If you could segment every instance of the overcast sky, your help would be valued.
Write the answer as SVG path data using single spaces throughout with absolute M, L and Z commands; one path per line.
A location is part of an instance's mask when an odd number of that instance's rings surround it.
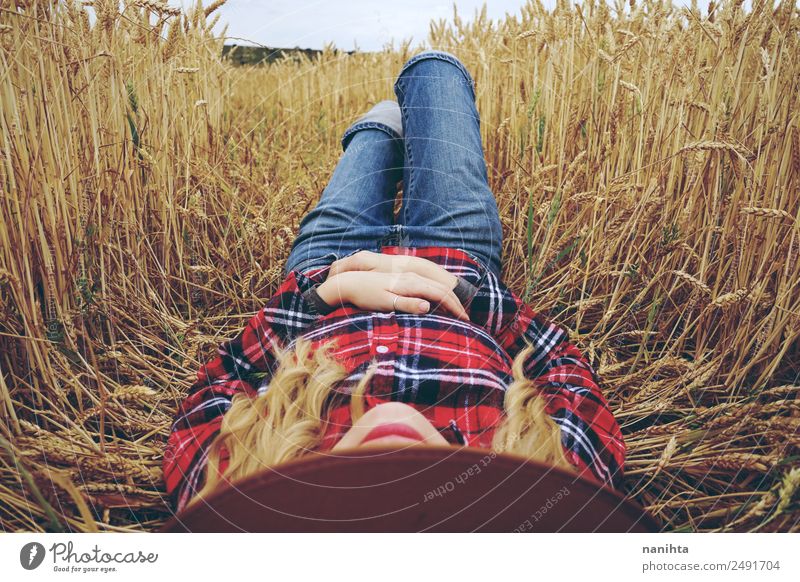
M 464 20 L 470 20 L 483 4 L 482 0 L 378 0 L 229 0 L 220 10 L 220 25 L 214 30 L 221 31 L 223 23 L 228 23 L 228 43 L 255 44 L 277 47 L 321 48 L 325 42 L 333 42 L 336 47 L 343 50 L 359 49 L 368 51 L 380 49 L 394 37 L 396 46 L 403 39 L 412 38 L 412 46 L 426 40 L 431 20 L 444 18 L 452 22 L 453 4 L 458 7 L 459 16 Z M 525 0 L 487 0 L 487 16 L 493 20 L 502 19 L 506 13 L 517 15 Z M 709 0 L 698 0 L 698 6 L 705 12 Z M 555 0 L 543 0 L 543 4 L 550 9 L 556 4 Z M 676 5 L 691 4 L 691 0 L 673 0 Z M 203 0 L 204 5 L 212 4 L 212 0 Z M 186 6 L 194 0 L 182 0 Z

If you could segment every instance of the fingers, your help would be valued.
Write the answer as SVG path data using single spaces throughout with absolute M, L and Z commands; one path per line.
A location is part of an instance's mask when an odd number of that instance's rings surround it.
M 412 271 L 424 277 L 435 281 L 445 286 L 449 289 L 455 288 L 458 279 L 443 267 L 434 262 L 422 257 L 414 257 L 410 257 L 413 261 L 411 268 L 403 269 L 404 270 Z
M 416 297 L 407 297 L 398 295 L 396 301 L 394 300 L 395 294 L 390 294 L 390 301 L 393 305 L 389 308 L 400 312 L 420 314 L 427 313 L 430 309 L 430 303 L 426 300 L 422 300 Z
M 427 299 L 436 304 L 440 304 L 457 317 L 465 321 L 469 321 L 469 317 L 459 300 L 452 290 L 440 283 L 413 273 L 405 273 L 397 279 L 389 290 L 403 297 L 411 297 Z M 401 303 L 398 298 L 397 304 Z
M 344 258 L 333 262 L 329 268 L 328 276 L 333 276 L 337 274 L 349 271 L 366 271 L 375 269 L 376 257 L 376 253 L 363 250 Z
M 332 276 L 349 271 L 374 271 L 393 274 L 414 273 L 443 285 L 448 289 L 452 289 L 456 286 L 457 278 L 440 265 L 425 258 L 412 255 L 389 255 L 363 250 L 345 258 L 332 262 L 327 275 Z

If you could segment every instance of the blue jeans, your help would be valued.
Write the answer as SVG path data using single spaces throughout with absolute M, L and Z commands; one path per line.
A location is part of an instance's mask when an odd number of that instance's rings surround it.
M 425 51 L 414 56 L 405 63 L 393 87 L 402 115 L 403 136 L 383 123 L 368 121 L 353 124 L 344 132 L 341 143 L 344 151 L 317 205 L 303 218 L 285 267 L 286 273 L 321 267 L 363 249 L 378 252 L 384 246 L 438 246 L 462 249 L 500 277 L 501 265 L 502 231 L 495 199 L 489 186 L 480 133 L 480 120 L 475 104 L 474 82 L 463 64 L 452 54 L 441 51 Z M 403 179 L 403 199 L 396 225 L 393 213 L 398 182 Z

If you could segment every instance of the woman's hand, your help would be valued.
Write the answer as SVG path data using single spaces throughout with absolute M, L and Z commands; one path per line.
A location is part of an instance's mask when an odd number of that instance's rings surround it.
M 398 274 L 403 273 L 415 273 L 421 276 L 439 283 L 449 290 L 454 289 L 458 281 L 456 277 L 439 265 L 425 258 L 407 255 L 391 255 L 380 253 L 376 253 L 364 250 L 332 263 L 328 272 L 329 277 L 345 272 L 356 271 L 366 271 Z
M 336 306 L 351 303 L 361 309 L 372 311 L 389 312 L 394 310 L 410 313 L 427 313 L 430 309 L 430 303 L 440 304 L 460 320 L 469 321 L 469 317 L 459 300 L 451 289 L 439 282 L 412 272 L 390 273 L 356 270 L 343 272 L 327 278 L 317 289 L 320 298 L 329 305 Z

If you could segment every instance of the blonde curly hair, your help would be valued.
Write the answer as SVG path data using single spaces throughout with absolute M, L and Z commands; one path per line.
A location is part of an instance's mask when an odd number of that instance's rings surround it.
M 269 467 L 295 459 L 318 448 L 322 440 L 328 412 L 344 394 L 333 389 L 350 374 L 334 356 L 336 340 L 326 342 L 313 349 L 312 342 L 300 336 L 292 349 L 277 350 L 279 364 L 266 390 L 254 398 L 242 393 L 234 395 L 230 408 L 224 415 L 220 431 L 209 447 L 203 485 L 190 500 L 190 504 L 207 497 L 223 483 L 238 480 Z M 503 418 L 496 428 L 492 442 L 492 451 L 513 453 L 562 468 L 574 468 L 567 460 L 562 446 L 560 429 L 545 411 L 545 399 L 533 382 L 524 376 L 523 364 L 534 348 L 529 344 L 514 357 L 512 365 L 513 380 L 505 391 Z M 364 394 L 375 371 L 374 361 L 349 395 L 352 421 L 356 422 L 364 412 Z M 224 447 L 229 452 L 228 466 L 220 476 L 221 451 Z

